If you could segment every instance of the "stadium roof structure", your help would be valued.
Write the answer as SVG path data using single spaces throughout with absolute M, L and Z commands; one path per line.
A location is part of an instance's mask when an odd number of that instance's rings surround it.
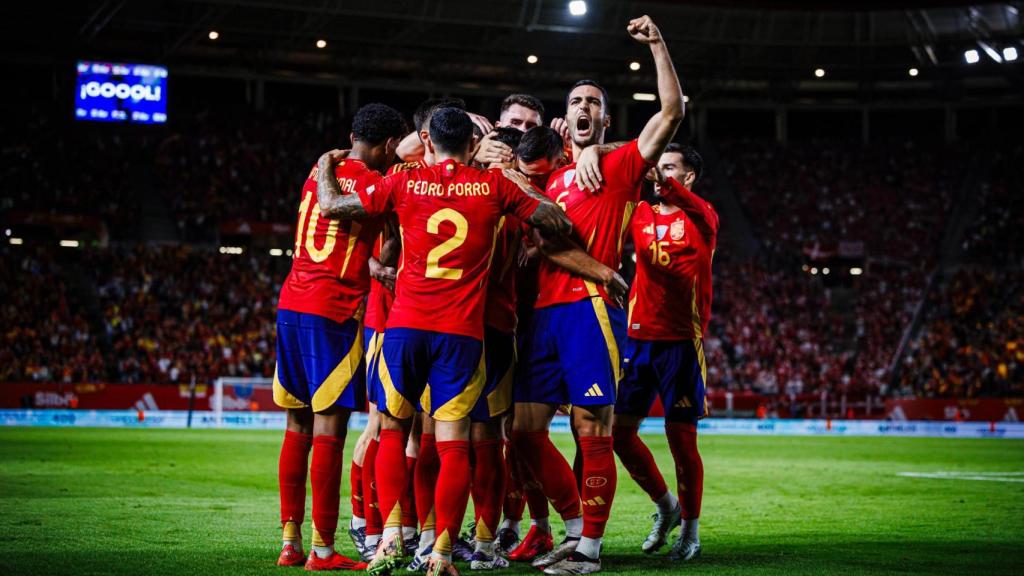
M 651 88 L 654 77 L 648 51 L 624 34 L 627 19 L 646 13 L 653 17 L 665 35 L 691 95 L 722 100 L 853 102 L 916 98 L 954 101 L 974 98 L 1016 100 L 1022 92 L 1024 60 L 1006 57 L 1024 51 L 1020 1 L 981 5 L 946 1 L 790 1 L 777 3 L 750 0 L 621 2 L 590 0 L 585 15 L 572 15 L 565 0 L 211 0 L 137 2 L 107 0 L 69 3 L 41 1 L 9 4 L 5 9 L 3 59 L 15 61 L 93 59 L 124 59 L 165 64 L 182 73 L 274 78 L 397 89 L 410 85 L 494 94 L 527 89 L 539 94 L 582 77 L 597 77 L 615 93 Z M 972 65 L 964 60 L 968 49 L 978 57 Z

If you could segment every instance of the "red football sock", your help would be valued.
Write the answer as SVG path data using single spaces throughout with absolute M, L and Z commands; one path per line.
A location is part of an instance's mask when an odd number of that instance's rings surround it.
M 572 466 L 572 470 L 576 483 L 578 491 L 582 492 L 582 486 L 584 466 L 583 459 L 583 453 L 581 448 L 579 439 L 576 437 L 576 449 Z
M 317 435 L 313 440 L 312 461 L 310 467 L 310 477 L 312 492 L 312 513 L 314 526 L 325 546 L 333 546 L 338 521 L 340 501 L 340 488 L 344 441 L 341 437 L 326 435 Z
M 617 482 L 617 473 L 611 437 L 580 437 L 580 446 L 583 456 L 583 491 L 581 495 L 584 521 L 582 536 L 590 538 L 599 538 L 603 536 L 613 501 Z
M 416 508 L 416 512 L 421 531 L 435 529 L 434 497 L 440 463 L 434 434 L 421 434 L 419 456 L 417 460 L 414 478 L 414 497 Z
M 312 445 L 312 436 L 286 430 L 279 459 L 279 485 L 281 520 L 282 525 L 289 521 L 293 522 L 300 527 L 304 520 L 306 483 L 309 453 Z
M 453 544 L 458 537 L 468 502 L 471 480 L 471 470 L 469 458 L 469 442 L 465 440 L 435 442 L 440 463 L 440 468 L 434 498 L 436 510 L 436 537 L 433 552 L 444 555 L 450 555 Z
M 506 464 L 503 456 L 501 444 L 498 440 L 482 440 L 472 442 L 474 457 L 472 493 L 476 523 L 476 539 L 484 542 L 493 541 L 501 517 L 506 473 Z
M 364 509 L 367 535 L 381 535 L 383 531 L 383 521 L 381 517 L 376 481 L 376 462 L 379 449 L 379 443 L 378 439 L 372 439 L 368 444 L 364 455 L 363 468 L 363 485 Z
M 352 513 L 354 517 L 365 518 L 363 506 L 363 497 L 362 493 L 363 487 L 363 468 L 353 460 L 350 467 L 350 483 L 351 503 Z
M 413 481 L 408 482 L 401 501 L 402 507 L 402 515 L 401 522 L 403 527 L 414 527 L 418 525 L 414 494 L 415 488 L 415 471 L 416 463 L 418 459 L 407 455 L 406 458 L 406 469 L 407 477 Z
M 407 481 L 405 454 L 406 439 L 404 433 L 399 430 L 381 430 L 380 439 L 376 462 L 376 481 L 381 517 L 384 522 L 384 528 L 401 528 L 401 507 L 400 503 Z
M 503 514 L 506 519 L 517 520 L 521 521 L 526 503 L 520 478 L 519 466 L 511 440 L 506 440 L 504 444 L 506 453 L 506 473 L 505 492 L 503 504 Z
M 702 499 L 704 469 L 697 445 L 697 429 L 695 424 L 668 422 L 666 426 L 666 433 L 676 468 L 678 496 L 682 509 L 682 518 L 687 520 L 699 518 Z
M 655 502 L 667 492 L 667 487 L 664 479 L 649 449 L 638 435 L 638 428 L 630 426 L 613 426 L 613 445 L 614 451 L 632 478 L 648 495 Z
M 513 441 L 516 446 L 516 452 L 532 479 L 538 482 L 544 495 L 550 500 L 555 509 L 563 519 L 578 518 L 581 514 L 580 496 L 572 470 L 567 462 L 550 440 L 547 430 L 534 432 L 522 431 L 513 431 Z
M 542 490 L 535 487 L 537 484 L 531 481 L 524 490 L 525 500 L 529 509 L 530 518 L 535 520 L 549 518 L 548 502 Z

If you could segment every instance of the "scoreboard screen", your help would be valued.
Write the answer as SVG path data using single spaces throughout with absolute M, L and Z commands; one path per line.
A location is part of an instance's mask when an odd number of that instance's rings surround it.
M 164 124 L 167 120 L 166 105 L 167 69 L 160 66 L 141 64 L 128 64 L 80 61 L 77 65 L 77 77 L 75 99 L 75 117 L 80 120 L 145 124 Z

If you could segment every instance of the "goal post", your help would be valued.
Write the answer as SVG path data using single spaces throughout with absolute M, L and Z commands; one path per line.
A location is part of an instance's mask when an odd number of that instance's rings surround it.
M 214 391 L 213 396 L 210 400 L 210 408 L 213 413 L 217 429 L 223 427 L 225 411 L 242 412 L 246 411 L 255 412 L 267 410 L 273 410 L 273 379 L 264 377 L 221 377 L 214 380 Z

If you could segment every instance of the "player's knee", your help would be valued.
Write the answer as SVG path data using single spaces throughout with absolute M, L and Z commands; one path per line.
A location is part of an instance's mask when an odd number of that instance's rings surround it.
M 574 407 L 573 412 L 573 419 L 576 431 L 580 437 L 611 436 L 612 431 L 613 413 L 613 407 L 609 404 L 608 406 Z
M 293 432 L 310 435 L 313 434 L 313 412 L 308 408 L 301 408 L 299 409 L 287 409 L 286 425 L 286 429 Z

